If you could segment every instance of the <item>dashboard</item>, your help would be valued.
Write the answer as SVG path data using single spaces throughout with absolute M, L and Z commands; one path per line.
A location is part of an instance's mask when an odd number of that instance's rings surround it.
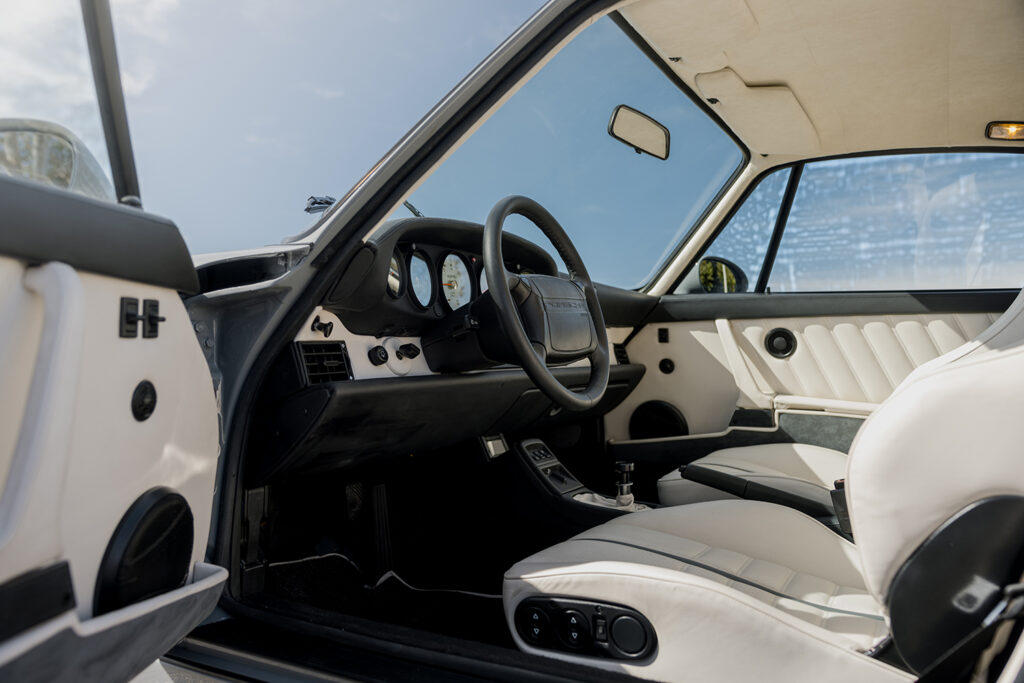
M 344 271 L 287 348 L 275 359 L 259 392 L 250 438 L 252 454 L 244 474 L 250 486 L 298 471 L 309 472 L 342 467 L 382 456 L 401 456 L 421 450 L 435 449 L 484 435 L 532 433 L 536 430 L 603 414 L 622 402 L 646 372 L 642 365 L 613 363 L 605 399 L 585 413 L 565 413 L 537 388 L 522 369 L 481 357 L 475 333 L 444 337 L 453 324 L 473 318 L 473 310 L 490 308 L 480 297 L 487 296 L 482 251 L 482 225 L 446 219 L 410 218 L 390 222 L 371 235 L 349 261 Z M 502 235 L 503 266 L 513 272 L 558 276 L 557 264 L 543 248 L 513 234 Z M 647 296 L 602 287 L 606 320 L 622 309 L 630 320 L 644 317 L 633 308 L 615 302 Z M 587 384 L 590 372 L 586 360 L 551 370 L 564 386 L 578 390 Z M 455 358 L 485 360 L 468 371 L 447 369 L 427 360 L 446 344 Z M 479 320 L 481 330 L 496 321 Z

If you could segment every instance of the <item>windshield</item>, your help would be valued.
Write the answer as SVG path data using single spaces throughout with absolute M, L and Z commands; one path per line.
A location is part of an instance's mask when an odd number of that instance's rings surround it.
M 554 215 L 574 242 L 594 280 L 619 287 L 640 287 L 657 270 L 744 159 L 740 147 L 651 61 L 613 21 L 606 17 L 589 27 L 560 52 L 418 188 L 408 201 L 425 215 L 483 222 L 493 204 L 506 195 L 519 194 L 534 198 Z M 671 132 L 671 149 L 667 161 L 638 152 L 608 134 L 609 119 L 618 104 L 626 104 L 657 120 Z M 520 217 L 511 218 L 505 228 L 545 247 L 561 263 L 545 238 Z M 402 207 L 394 216 L 409 215 Z

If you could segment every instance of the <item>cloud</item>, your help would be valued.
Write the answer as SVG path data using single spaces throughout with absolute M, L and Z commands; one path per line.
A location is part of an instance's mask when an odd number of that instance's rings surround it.
M 332 88 L 320 84 L 309 82 L 298 83 L 298 87 L 302 90 L 312 94 L 319 98 L 326 100 L 334 100 L 344 97 L 345 91 L 340 88 Z
M 53 0 L 38 0 L 31 3 L 5 3 L 3 20 L 0 24 L 0 62 L 3 66 L 3 85 L 0 91 L 0 117 L 41 119 L 63 125 L 80 137 L 106 170 L 107 166 L 106 148 L 100 121 L 80 10 L 78 3 Z
M 170 16 L 179 8 L 179 0 L 111 0 L 112 13 L 114 17 L 119 36 L 128 32 L 133 36 L 164 43 L 169 42 L 170 34 L 168 30 Z
M 300 152 L 299 148 L 294 145 L 276 137 L 252 134 L 249 134 L 244 137 L 244 141 L 248 144 L 258 146 L 275 149 L 281 152 L 294 155 Z

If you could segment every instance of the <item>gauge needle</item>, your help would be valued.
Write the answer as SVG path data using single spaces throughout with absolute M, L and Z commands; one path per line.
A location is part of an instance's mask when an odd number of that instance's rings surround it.
M 457 285 L 457 283 L 451 282 L 443 282 L 442 285 L 446 287 L 455 288 Z

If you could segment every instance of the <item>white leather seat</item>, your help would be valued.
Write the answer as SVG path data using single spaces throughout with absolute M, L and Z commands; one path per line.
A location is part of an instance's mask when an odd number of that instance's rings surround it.
M 801 494 L 830 506 L 830 493 L 836 480 L 845 477 L 847 455 L 840 451 L 807 444 L 767 444 L 721 449 L 694 461 L 695 464 L 784 491 Z M 1002 333 L 1012 320 L 1016 320 L 1024 310 L 1024 298 L 1019 296 L 1004 314 L 974 339 L 922 365 L 905 378 L 900 386 L 913 381 L 922 374 L 933 372 L 938 368 L 958 361 Z M 658 501 L 663 505 L 679 505 L 710 500 L 736 498 L 733 495 L 684 478 L 677 468 L 658 479 Z
M 801 512 L 769 503 L 744 500 L 713 501 L 626 515 L 531 556 L 507 570 L 504 588 L 506 617 L 518 647 L 526 651 L 655 680 L 863 681 L 912 680 L 913 676 L 866 653 L 888 633 L 905 633 L 908 627 L 933 639 L 916 620 L 920 605 L 911 611 L 916 617 L 893 624 L 890 609 L 894 580 L 917 548 L 952 518 L 976 502 L 998 496 L 1024 497 L 1024 469 L 1021 465 L 1024 422 L 1017 418 L 1024 375 L 1024 300 L 1020 296 L 1005 316 L 975 341 L 915 371 L 865 423 L 851 449 L 846 475 L 846 493 L 856 545 L 850 544 Z M 649 621 L 658 641 L 654 651 L 635 662 L 528 644 L 516 630 L 516 607 L 529 598 L 589 601 L 633 609 Z M 953 609 L 956 601 L 940 601 L 928 592 L 923 600 Z M 960 567 L 966 558 L 944 552 L 944 560 Z

